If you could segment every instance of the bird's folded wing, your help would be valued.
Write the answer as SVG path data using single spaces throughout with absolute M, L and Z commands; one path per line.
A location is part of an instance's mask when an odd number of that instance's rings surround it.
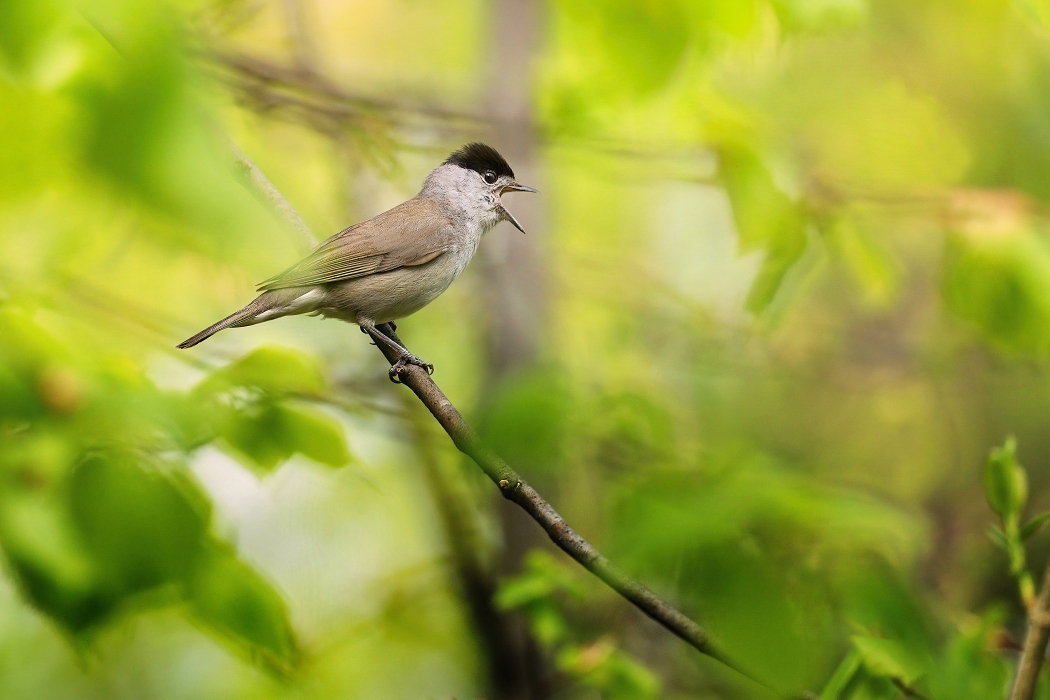
M 351 227 L 326 240 L 295 266 L 259 285 L 260 291 L 331 283 L 393 270 L 401 267 L 425 264 L 443 253 L 452 245 L 452 222 L 441 208 L 429 200 L 416 197 L 374 218 Z

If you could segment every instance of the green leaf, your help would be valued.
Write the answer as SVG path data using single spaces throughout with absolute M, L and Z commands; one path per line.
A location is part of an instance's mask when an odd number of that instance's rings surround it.
M 496 596 L 497 605 L 504 609 L 516 608 L 549 598 L 557 593 L 564 593 L 577 598 L 584 596 L 584 592 L 573 570 L 567 568 L 549 554 L 541 550 L 531 550 L 526 558 L 525 569 L 521 574 L 505 581 L 501 584 Z
M 947 307 L 953 315 L 973 326 L 993 346 L 1008 353 L 1043 357 L 1050 353 L 1050 249 L 1044 237 L 1031 230 L 1026 229 L 1009 234 L 958 234 L 949 239 L 945 256 L 942 293 Z
M 345 430 L 338 420 L 318 410 L 304 407 L 284 404 L 281 408 L 283 415 L 283 422 L 288 448 L 320 463 L 333 467 L 340 467 L 345 465 L 351 460 L 345 437 Z
M 112 590 L 119 595 L 126 595 L 185 578 L 193 567 L 207 532 L 208 515 L 199 509 L 208 502 L 202 497 L 191 501 L 184 492 L 188 484 L 178 484 L 160 472 L 142 467 L 128 455 L 97 454 L 82 461 L 74 471 L 69 485 L 70 513 L 81 542 Z
M 790 268 L 801 259 L 807 244 L 806 229 L 808 217 L 802 205 L 794 201 L 778 188 L 769 172 L 755 153 L 743 148 L 728 148 L 723 151 L 721 173 L 733 210 L 741 251 L 764 249 L 766 253 L 758 274 L 749 293 L 746 307 L 755 314 L 762 311 L 772 302 Z
M 34 61 L 42 51 L 42 47 L 53 30 L 60 16 L 59 4 L 53 0 L 5 0 L 0 5 L 0 64 L 12 68 L 14 72 L 27 72 Z
M 1025 471 L 1016 461 L 1016 441 L 1011 435 L 1001 448 L 993 449 L 985 465 L 984 472 L 985 494 L 990 508 L 1005 520 L 1015 517 L 1019 514 L 1027 499 L 1027 479 Z
M 839 700 L 862 666 L 862 657 L 859 651 L 855 649 L 850 651 L 836 669 L 820 694 L 819 700 Z
M 196 389 L 197 394 L 214 393 L 236 387 L 247 387 L 259 389 L 272 394 L 309 393 L 321 391 L 325 386 L 324 377 L 316 360 L 307 354 L 292 349 L 273 346 L 265 346 L 255 350 L 225 367 L 215 372 Z
M 27 599 L 36 607 L 70 631 L 76 633 L 93 625 L 109 614 L 118 602 L 118 596 L 100 587 L 96 567 L 80 546 L 64 509 L 37 497 L 7 497 L 0 509 L 0 538 L 8 564 Z
M 495 598 L 496 605 L 502 609 L 522 609 L 528 618 L 534 634 L 547 645 L 552 645 L 568 637 L 572 628 L 560 610 L 560 598 L 564 596 L 582 598 L 584 593 L 573 571 L 567 569 L 547 553 L 540 550 L 532 550 L 527 557 L 525 569 L 519 576 L 501 582 Z
M 235 413 L 220 431 L 229 446 L 265 471 L 270 471 L 298 452 L 323 464 L 338 468 L 349 462 L 350 457 L 342 425 L 335 419 L 315 409 L 275 402 L 266 401 Z
M 864 665 L 872 674 L 893 679 L 897 679 L 910 684 L 926 672 L 925 664 L 915 658 L 914 654 L 897 641 L 864 635 L 857 635 L 852 637 L 853 644 L 860 655 Z
M 194 616 L 209 628 L 219 634 L 238 648 L 245 651 L 255 660 L 278 672 L 286 673 L 295 667 L 299 659 L 298 645 L 289 621 L 287 608 L 283 600 L 270 584 L 251 568 L 236 558 L 233 552 L 223 545 L 211 545 L 201 559 L 189 583 L 190 597 Z
M 0 505 L 0 538 L 9 561 L 28 599 L 75 635 L 90 629 L 110 618 L 131 596 L 162 587 L 177 596 L 182 583 L 194 568 L 206 538 L 210 514 L 207 500 L 188 476 L 165 474 L 142 465 L 143 459 L 126 454 L 96 453 L 79 462 L 62 488 L 63 499 L 33 492 L 8 494 Z
M 1046 512 L 1034 517 L 1030 520 L 1020 529 L 1019 536 L 1022 541 L 1027 540 L 1039 531 L 1046 523 L 1050 518 L 1050 512 Z
M 771 241 L 763 261 L 746 300 L 747 309 L 753 313 L 760 313 L 768 307 L 780 289 L 790 269 L 801 259 L 806 247 L 805 222 L 800 216 L 783 221 L 783 227 Z

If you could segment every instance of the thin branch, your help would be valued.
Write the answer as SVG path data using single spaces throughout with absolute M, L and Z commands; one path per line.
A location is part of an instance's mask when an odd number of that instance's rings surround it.
M 1028 611 L 1028 627 L 1009 700 L 1031 700 L 1034 696 L 1040 672 L 1045 662 L 1047 645 L 1050 640 L 1050 564 L 1048 564 L 1044 576 L 1043 584 L 1035 601 Z
M 318 241 L 302 218 L 290 203 L 277 189 L 261 170 L 254 163 L 233 141 L 228 139 L 228 146 L 238 168 L 238 173 L 247 187 L 258 195 L 268 204 L 276 210 L 296 234 L 297 240 L 301 247 L 308 250 L 314 247 Z
M 725 652 L 709 632 L 640 583 L 631 578 L 601 554 L 588 542 L 574 531 L 549 503 L 514 471 L 508 464 L 485 444 L 423 368 L 409 364 L 397 374 L 400 381 L 414 392 L 452 439 L 457 448 L 472 459 L 496 485 L 505 498 L 517 504 L 545 530 L 553 542 L 571 557 L 654 620 L 704 654 L 719 661 L 759 684 L 768 687 L 746 671 Z M 397 352 L 382 344 L 376 345 L 392 365 L 398 358 Z M 380 330 L 403 346 L 400 340 L 387 323 Z
M 304 92 L 359 112 L 391 114 L 407 117 L 424 117 L 430 120 L 444 120 L 478 126 L 484 121 L 480 116 L 429 104 L 409 104 L 353 93 L 315 73 L 305 73 L 297 68 L 292 68 L 240 53 L 201 48 L 197 54 L 217 68 L 226 70 L 260 84 L 291 91 Z

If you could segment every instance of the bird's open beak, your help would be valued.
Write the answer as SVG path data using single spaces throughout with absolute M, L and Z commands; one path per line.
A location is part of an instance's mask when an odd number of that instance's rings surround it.
M 539 193 L 536 189 L 522 185 L 514 181 L 511 181 L 504 185 L 500 193 L 501 195 L 506 192 L 511 191 L 518 191 L 522 192 Z M 516 219 L 506 208 L 501 205 L 500 207 L 503 218 L 508 221 L 520 231 L 524 234 L 525 232 L 521 225 Z
M 522 185 L 514 181 L 511 181 L 504 185 L 501 191 L 501 193 L 508 191 L 517 191 L 535 193 L 539 193 L 536 189 Z

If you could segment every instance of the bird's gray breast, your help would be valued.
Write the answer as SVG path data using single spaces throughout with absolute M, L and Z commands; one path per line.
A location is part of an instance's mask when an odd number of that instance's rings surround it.
M 324 315 L 356 322 L 363 318 L 379 323 L 401 319 L 418 311 L 438 297 L 463 271 L 476 251 L 478 239 L 469 238 L 453 244 L 445 252 L 423 265 L 402 267 L 394 270 L 326 285 L 325 300 L 319 310 Z

